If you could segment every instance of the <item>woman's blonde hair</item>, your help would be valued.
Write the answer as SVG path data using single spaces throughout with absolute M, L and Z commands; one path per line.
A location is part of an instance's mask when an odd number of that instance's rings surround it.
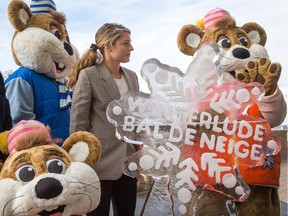
M 117 40 L 121 35 L 124 32 L 128 32 L 130 35 L 130 30 L 122 25 L 121 24 L 111 23 L 107 23 L 100 27 L 99 29 L 96 33 L 95 38 L 95 44 L 91 44 L 90 48 L 84 53 L 82 57 L 78 60 L 70 74 L 68 76 L 68 87 L 71 88 L 75 85 L 78 79 L 80 71 L 85 68 L 90 67 L 96 64 L 100 64 L 103 61 L 104 47 L 109 46 L 113 46 Z

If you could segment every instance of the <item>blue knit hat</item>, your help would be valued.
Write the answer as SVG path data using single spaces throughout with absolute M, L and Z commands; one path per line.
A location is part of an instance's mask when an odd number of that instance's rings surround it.
M 37 14 L 48 13 L 52 11 L 56 11 L 56 6 L 54 2 L 52 1 L 54 0 L 32 0 L 30 6 L 30 7 L 32 14 Z

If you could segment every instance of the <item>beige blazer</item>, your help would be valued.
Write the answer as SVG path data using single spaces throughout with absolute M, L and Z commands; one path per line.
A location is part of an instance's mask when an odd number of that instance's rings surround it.
M 101 181 L 102 180 L 115 180 L 120 178 L 123 172 L 122 165 L 128 155 L 130 155 L 135 151 L 132 145 L 119 140 L 115 135 L 115 126 L 108 122 L 106 115 L 106 108 L 111 101 L 119 99 L 121 97 L 115 81 L 104 63 L 99 65 L 90 67 L 82 70 L 79 74 L 78 80 L 73 91 L 70 124 L 70 133 L 81 130 L 88 131 L 97 136 L 102 146 L 102 155 L 100 161 L 98 161 L 95 169 Z M 121 67 L 128 85 L 129 91 L 135 92 L 139 92 L 139 85 L 136 73 L 125 68 Z

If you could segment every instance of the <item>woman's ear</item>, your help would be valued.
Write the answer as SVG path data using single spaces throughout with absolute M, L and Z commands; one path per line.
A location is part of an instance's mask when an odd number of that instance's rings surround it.
M 104 52 L 107 51 L 108 51 L 108 52 L 112 50 L 113 46 L 112 48 L 112 45 L 106 45 L 104 48 Z

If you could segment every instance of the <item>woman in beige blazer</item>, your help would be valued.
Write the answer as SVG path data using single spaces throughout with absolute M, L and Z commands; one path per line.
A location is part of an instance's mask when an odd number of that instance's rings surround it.
M 123 216 L 134 215 L 136 203 L 136 179 L 127 176 L 123 174 L 122 165 L 126 158 L 136 151 L 133 146 L 117 139 L 115 135 L 115 127 L 108 122 L 106 115 L 106 108 L 110 102 L 119 98 L 128 91 L 135 92 L 139 91 L 139 86 L 136 73 L 119 65 L 130 61 L 130 54 L 133 49 L 130 36 L 130 30 L 119 24 L 107 23 L 102 26 L 97 32 L 95 38 L 96 44 L 92 44 L 89 50 L 83 56 L 76 65 L 73 72 L 70 76 L 68 85 L 74 88 L 71 111 L 70 133 L 81 130 L 88 131 L 97 136 L 101 143 L 102 147 L 102 156 L 95 169 L 100 179 L 101 185 L 101 200 L 99 206 L 93 211 L 87 214 L 89 216 L 95 215 L 109 216 L 110 202 L 112 198 L 116 215 Z

